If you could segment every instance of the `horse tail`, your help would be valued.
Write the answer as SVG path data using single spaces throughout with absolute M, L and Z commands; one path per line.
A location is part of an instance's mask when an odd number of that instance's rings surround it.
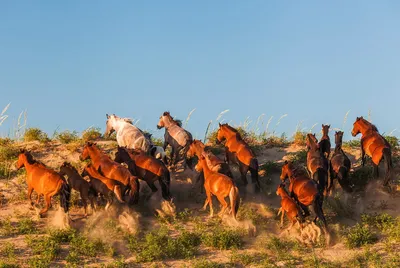
M 122 194 L 121 186 L 119 185 L 115 185 L 114 189 L 113 190 L 114 193 L 117 199 L 120 203 L 125 203 L 122 197 L 122 196 L 121 192 Z
M 61 188 L 60 191 L 60 204 L 63 209 L 66 214 L 69 210 L 70 205 L 71 189 L 70 185 L 65 182 L 62 182 Z
M 232 185 L 229 195 L 230 202 L 232 211 L 232 215 L 235 220 L 236 220 L 236 216 L 239 209 L 240 201 L 239 196 L 239 192 L 238 188 L 234 185 Z
M 259 192 L 261 188 L 258 176 L 258 172 L 259 166 L 257 158 L 253 157 L 250 161 L 250 165 L 249 166 L 252 180 L 253 181 L 251 182 L 256 184 L 255 188 L 256 192 Z
M 163 175 L 159 177 L 159 181 L 162 191 L 162 195 L 165 200 L 169 201 L 171 200 L 170 189 L 170 174 L 168 170 L 166 170 Z
M 393 166 L 392 157 L 390 148 L 387 147 L 383 149 L 382 153 L 384 158 L 385 166 L 385 173 L 386 171 L 384 183 L 385 187 L 388 183 L 390 178 L 390 173 Z
M 353 190 L 350 184 L 350 182 L 348 178 L 348 168 L 343 166 L 342 165 L 339 169 L 337 176 L 338 177 L 338 181 L 344 191 L 349 192 L 347 193 L 353 192 Z
M 324 191 L 327 187 L 327 183 L 328 175 L 326 171 L 326 170 L 321 167 L 317 169 L 317 170 L 313 175 L 313 180 L 317 182 L 318 186 L 318 189 L 321 194 L 323 194 Z
M 139 200 L 139 196 L 140 184 L 137 178 L 133 176 L 132 175 L 129 181 L 130 191 L 129 196 L 130 194 L 130 201 L 129 199 L 130 204 L 137 204 Z

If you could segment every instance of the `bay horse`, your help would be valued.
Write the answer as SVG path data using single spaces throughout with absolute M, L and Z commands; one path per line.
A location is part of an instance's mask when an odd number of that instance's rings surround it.
M 330 125 L 326 125 L 322 124 L 322 137 L 319 143 L 319 147 L 322 154 L 323 154 L 328 160 L 331 152 L 331 145 L 330 141 L 329 132 Z
M 210 170 L 223 174 L 233 179 L 233 175 L 227 163 L 215 155 L 199 140 L 194 139 L 192 143 L 191 143 L 187 152 L 187 158 L 190 159 L 196 156 L 198 159 L 204 153 L 208 154 L 207 155 L 206 160 L 207 160 L 207 164 Z M 196 184 L 200 181 L 202 186 L 204 183 L 204 173 L 200 172 L 198 176 L 197 175 Z M 203 192 L 203 188 L 201 188 L 201 192 Z
M 178 162 L 182 160 L 186 160 L 186 153 L 189 147 L 189 146 L 193 139 L 191 134 L 186 130 L 176 121 L 172 117 L 169 112 L 164 112 L 159 121 L 157 125 L 157 129 L 165 128 L 164 140 L 164 144 L 163 149 L 166 150 L 167 145 L 170 145 L 172 150 L 171 155 L 170 165 L 175 166 Z M 183 164 L 186 165 L 186 162 Z
M 109 206 L 111 206 L 113 202 L 114 195 L 121 204 L 125 203 L 122 197 L 121 183 L 112 179 L 107 178 L 102 175 L 99 171 L 95 169 L 93 165 L 89 163 L 84 169 L 81 174 L 82 177 L 88 176 L 90 180 L 89 182 L 91 187 L 95 190 L 97 194 L 101 194 L 106 198 L 107 202 L 106 207 L 105 205 L 105 210 L 108 210 Z
M 65 162 L 61 165 L 59 173 L 62 176 L 67 176 L 67 181 L 71 188 L 80 193 L 80 196 L 84 207 L 85 215 L 86 217 L 87 215 L 87 206 L 89 202 L 92 209 L 94 212 L 95 208 L 94 201 L 96 196 L 96 192 L 94 190 L 90 185 L 89 182 L 82 178 L 78 171 L 70 163 L 66 162 Z
M 385 170 L 385 178 L 383 184 L 385 187 L 388 183 L 390 178 L 390 174 L 393 166 L 392 157 L 391 146 L 383 136 L 379 134 L 377 127 L 366 120 L 362 117 L 357 117 L 353 125 L 353 128 L 351 133 L 353 137 L 354 137 L 361 133 L 362 134 L 361 141 L 361 151 L 362 167 L 365 163 L 365 154 L 372 158 L 373 165 L 374 169 L 374 175 L 377 179 L 379 176 L 379 172 L 378 168 L 381 161 L 384 160 Z
M 291 162 L 285 161 L 281 171 L 280 179 L 284 182 L 288 177 L 290 182 L 289 189 L 289 193 L 294 199 L 302 209 L 304 212 L 304 217 L 310 215 L 308 208 L 310 205 L 316 215 L 314 223 L 318 217 L 323 223 L 323 228 L 325 235 L 329 238 L 329 236 L 326 219 L 325 218 L 322 207 L 323 200 L 323 196 L 318 189 L 318 186 L 316 182 L 308 177 L 306 173 L 300 169 L 296 169 Z M 329 239 L 327 241 L 329 245 Z
M 205 154 L 202 154 L 195 168 L 199 172 L 203 171 L 205 179 L 204 183 L 204 187 L 206 192 L 207 197 L 205 201 L 204 205 L 202 209 L 206 210 L 208 204 L 210 207 L 210 217 L 213 217 L 212 195 L 216 196 L 222 206 L 219 216 L 222 216 L 227 208 L 228 208 L 228 204 L 225 200 L 225 198 L 229 197 L 231 209 L 232 216 L 236 221 L 236 215 L 239 208 L 240 201 L 238 188 L 234 184 L 232 180 L 227 176 L 223 174 L 210 170 L 207 163 Z
M 287 192 L 283 183 L 279 183 L 276 193 L 276 194 L 281 197 L 281 206 L 278 211 L 278 216 L 281 212 L 281 228 L 283 227 L 283 223 L 284 217 L 285 212 L 291 223 L 288 229 L 290 230 L 295 223 L 299 222 L 301 229 L 303 224 L 304 220 L 302 213 L 299 208 L 295 201 L 291 198 Z
M 306 137 L 307 153 L 307 168 L 310 173 L 312 179 L 314 179 L 318 184 L 318 189 L 322 195 L 328 186 L 328 161 L 320 150 L 317 139 L 316 140 L 315 134 L 308 133 Z
M 131 174 L 138 177 L 146 182 L 152 191 L 153 194 L 158 191 L 157 187 L 155 186 L 154 182 L 158 181 L 161 187 L 162 191 L 162 195 L 165 200 L 169 201 L 171 200 L 170 189 L 170 173 L 168 169 L 164 164 L 164 163 L 157 159 L 144 153 L 144 152 L 138 149 L 134 149 L 132 150 L 125 147 L 118 147 L 118 151 L 115 155 L 114 161 L 118 163 L 126 163 Z
M 225 150 L 227 162 L 236 164 L 239 166 L 239 170 L 241 174 L 241 178 L 244 184 L 247 185 L 247 180 L 246 176 L 249 170 L 250 171 L 253 185 L 255 183 L 255 191 L 258 192 L 260 191 L 260 184 L 258 176 L 258 167 L 259 169 L 258 161 L 248 144 L 242 139 L 238 131 L 229 125 L 227 124 L 219 124 L 219 128 L 217 132 L 217 143 L 220 143 L 224 140 L 226 140 L 225 145 Z
M 48 210 L 51 206 L 51 198 L 59 193 L 60 197 L 60 205 L 68 216 L 69 219 L 72 220 L 69 214 L 70 201 L 71 191 L 70 187 L 62 176 L 58 173 L 51 169 L 47 167 L 42 163 L 34 160 L 30 152 L 22 150 L 18 157 L 17 166 L 16 166 L 18 170 L 25 166 L 27 174 L 26 180 L 28 187 L 28 198 L 31 202 L 32 207 L 33 203 L 31 197 L 33 190 L 37 193 L 38 197 L 37 203 L 39 200 L 39 196 L 43 194 L 46 205 L 39 213 L 40 216 L 43 216 Z
M 332 157 L 330 161 L 330 181 L 328 191 L 331 191 L 333 187 L 333 182 L 336 177 L 339 183 L 344 191 L 349 192 L 349 193 L 353 191 L 353 186 L 350 181 L 348 176 L 350 171 L 351 165 L 351 161 L 345 153 L 342 148 L 342 144 L 343 132 L 341 131 L 335 131 L 335 149 Z
M 106 114 L 107 119 L 106 124 L 106 130 L 104 136 L 106 137 L 110 135 L 115 131 L 116 135 L 117 142 L 119 146 L 125 146 L 132 149 L 141 149 L 147 153 L 149 152 L 151 145 L 151 141 L 146 136 L 142 130 L 132 124 L 132 120 L 128 118 L 122 118 L 115 115 L 116 114 L 110 115 Z
M 80 160 L 83 161 L 87 159 L 91 159 L 92 164 L 96 170 L 100 171 L 105 177 L 111 179 L 121 182 L 125 186 L 124 195 L 129 189 L 129 197 L 130 195 L 129 203 L 134 204 L 138 203 L 140 185 L 137 177 L 132 175 L 127 168 L 112 160 L 109 156 L 104 153 L 93 143 L 87 142 L 84 146 L 83 150 L 80 156 Z

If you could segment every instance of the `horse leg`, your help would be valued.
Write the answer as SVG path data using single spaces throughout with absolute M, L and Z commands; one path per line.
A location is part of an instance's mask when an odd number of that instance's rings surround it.
M 242 182 L 243 180 L 244 185 L 247 185 L 248 184 L 247 179 L 247 173 L 249 169 L 249 167 L 244 164 L 240 163 L 239 164 L 239 169 L 241 176 Z
M 212 197 L 211 192 L 206 190 L 207 200 L 208 198 L 208 203 L 210 207 L 210 213 L 209 217 L 212 218 L 213 216 L 213 212 Z
M 105 207 L 106 212 L 111 205 L 112 205 L 113 201 L 113 192 L 110 192 L 108 195 L 107 199 L 107 203 Z
M 147 181 L 147 184 L 150 188 L 152 192 L 146 199 L 146 200 L 150 200 L 150 199 L 154 193 L 158 191 L 157 187 L 155 186 L 154 182 L 151 182 Z
M 40 211 L 39 214 L 41 216 L 48 211 L 48 210 L 51 206 L 51 196 L 49 195 L 44 195 L 46 205 L 45 208 Z
M 28 188 L 28 192 L 27 196 L 30 202 L 32 207 L 34 206 L 34 202 L 33 204 L 31 197 L 33 190 L 33 188 L 29 186 Z M 40 198 L 40 196 L 38 193 L 38 198 Z
M 385 167 L 385 177 L 383 185 L 386 186 L 388 185 L 390 178 L 390 174 L 392 166 L 392 157 L 391 153 L 389 149 L 385 148 L 383 151 L 383 156 Z
M 365 163 L 365 151 L 363 147 L 362 140 L 361 141 L 361 153 L 362 167 L 364 167 Z
M 222 216 L 223 216 L 224 213 L 228 206 L 227 202 L 226 201 L 223 197 L 219 196 L 217 196 L 217 198 L 222 206 L 220 213 L 217 215 Z
M 198 175 L 196 179 L 196 183 L 197 185 L 200 181 L 200 192 L 202 195 L 204 191 L 203 187 L 204 189 L 204 174 L 202 170 Z
M 86 218 L 88 214 L 87 213 L 87 205 L 88 205 L 86 197 L 84 198 L 81 196 L 82 203 L 84 207 L 84 215 Z
M 373 167 L 374 171 L 373 172 L 374 178 L 378 179 L 379 177 L 379 166 L 373 163 Z
M 285 212 L 283 208 L 281 207 L 279 211 L 281 211 L 281 217 L 280 228 L 284 227 L 283 226 L 284 218 L 284 214 Z

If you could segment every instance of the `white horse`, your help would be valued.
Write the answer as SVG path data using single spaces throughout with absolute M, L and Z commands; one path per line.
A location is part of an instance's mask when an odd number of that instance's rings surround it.
M 109 136 L 113 131 L 117 132 L 116 137 L 118 145 L 122 147 L 126 147 L 132 149 L 140 149 L 145 152 L 148 153 L 151 147 L 151 141 L 145 136 L 144 132 L 132 124 L 132 120 L 128 118 L 121 118 L 115 115 L 116 114 L 110 115 L 106 114 L 107 118 L 105 136 Z

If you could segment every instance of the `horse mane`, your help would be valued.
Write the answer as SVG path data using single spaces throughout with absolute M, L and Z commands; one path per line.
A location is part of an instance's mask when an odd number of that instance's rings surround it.
M 224 126 L 228 128 L 230 130 L 236 133 L 238 133 L 238 130 L 234 128 L 227 123 L 225 123 L 221 125 Z
M 373 124 L 367 120 L 362 117 L 359 117 L 361 118 L 357 118 L 363 121 L 365 123 L 369 125 L 370 125 L 372 130 L 378 132 L 379 134 L 379 131 L 377 127 Z
M 32 165 L 35 164 L 39 164 L 45 166 L 47 166 L 42 162 L 33 158 L 32 154 L 28 151 L 23 151 L 22 153 L 26 156 L 28 163 Z
M 73 171 L 77 172 L 78 173 L 79 173 L 77 169 L 68 162 L 66 161 L 64 162 L 63 162 L 62 166 L 64 166 L 72 170 Z
M 125 122 L 133 125 L 133 120 L 129 118 L 120 118 Z

